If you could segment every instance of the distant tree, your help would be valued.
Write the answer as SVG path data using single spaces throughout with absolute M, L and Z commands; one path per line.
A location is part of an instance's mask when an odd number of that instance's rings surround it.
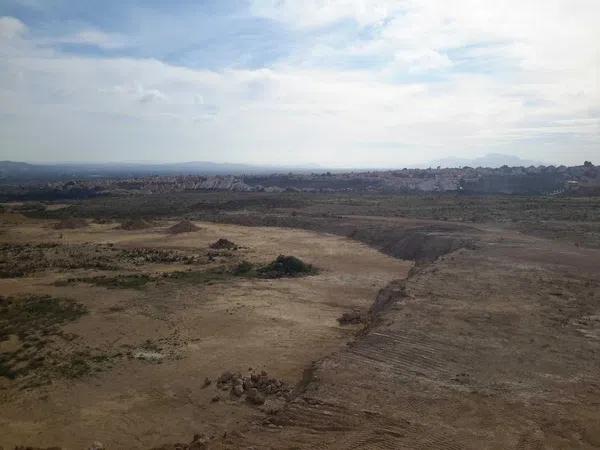
M 590 161 L 585 161 L 584 163 L 584 167 L 592 167 L 594 166 L 592 162 Z

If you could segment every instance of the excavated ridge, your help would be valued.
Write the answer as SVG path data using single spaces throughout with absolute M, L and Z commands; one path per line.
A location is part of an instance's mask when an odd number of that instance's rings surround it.
M 450 233 L 443 236 L 446 251 L 435 262 L 418 266 L 405 281 L 396 281 L 380 292 L 371 309 L 370 327 L 346 349 L 321 360 L 308 371 L 296 398 L 258 427 L 252 427 L 225 444 L 235 447 L 273 448 L 396 449 L 478 449 L 597 448 L 600 444 L 600 382 L 600 266 L 600 252 L 504 232 L 479 230 L 476 245 L 461 232 L 454 242 Z M 420 261 L 431 260 L 430 248 L 438 248 L 439 230 L 431 230 L 416 245 L 410 230 L 405 239 L 386 248 Z

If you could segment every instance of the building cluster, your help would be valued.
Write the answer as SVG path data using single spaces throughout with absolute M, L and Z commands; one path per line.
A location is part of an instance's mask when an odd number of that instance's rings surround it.
M 46 187 L 55 190 L 83 189 L 114 193 L 122 192 L 159 193 L 197 191 L 272 192 L 294 191 L 305 192 L 456 192 L 483 189 L 487 189 L 492 194 L 495 188 L 504 193 L 529 189 L 535 192 L 548 192 L 578 189 L 582 186 L 600 187 L 600 168 L 592 165 L 570 167 L 558 166 L 483 168 L 440 168 L 389 170 L 356 172 L 296 173 L 255 176 L 251 175 L 205 176 L 198 175 L 154 176 L 127 178 L 90 180 L 48 183 Z

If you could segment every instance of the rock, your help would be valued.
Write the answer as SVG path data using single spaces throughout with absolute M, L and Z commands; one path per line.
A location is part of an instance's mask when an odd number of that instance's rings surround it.
M 207 387 L 212 383 L 210 379 L 207 376 L 204 381 L 203 388 Z
M 244 391 L 243 385 L 241 384 L 236 384 L 232 389 L 233 394 L 238 397 L 240 397 L 243 395 Z
M 214 396 L 211 400 L 212 403 L 215 403 L 220 401 L 220 397 L 217 395 L 218 396 Z
M 261 393 L 255 388 L 252 388 L 248 391 L 247 396 L 247 400 L 252 403 L 256 405 L 260 405 L 264 404 L 265 400 L 265 396 Z
M 223 384 L 221 383 L 226 383 L 230 381 L 232 379 L 233 375 L 230 371 L 226 371 L 218 378 L 217 382 Z
M 204 450 L 208 449 L 208 439 L 203 435 L 199 434 L 195 434 L 193 440 L 190 444 L 188 448 L 188 450 Z
M 348 313 L 344 313 L 342 316 L 337 319 L 338 321 L 341 325 L 348 324 L 359 324 L 363 322 L 364 318 L 361 313 L 357 311 L 355 311 Z
M 95 441 L 92 445 L 88 450 L 103 450 L 105 449 L 104 445 L 100 442 L 99 441 Z

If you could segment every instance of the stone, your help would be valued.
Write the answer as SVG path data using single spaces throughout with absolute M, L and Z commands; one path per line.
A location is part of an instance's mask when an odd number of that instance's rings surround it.
M 260 405 L 264 404 L 265 400 L 265 396 L 261 393 L 255 388 L 251 388 L 248 392 L 247 394 L 247 398 L 249 402 L 254 404 L 256 405 Z
M 233 394 L 238 397 L 240 397 L 243 395 L 244 391 L 244 389 L 242 385 L 240 384 L 236 384 L 232 389 Z

